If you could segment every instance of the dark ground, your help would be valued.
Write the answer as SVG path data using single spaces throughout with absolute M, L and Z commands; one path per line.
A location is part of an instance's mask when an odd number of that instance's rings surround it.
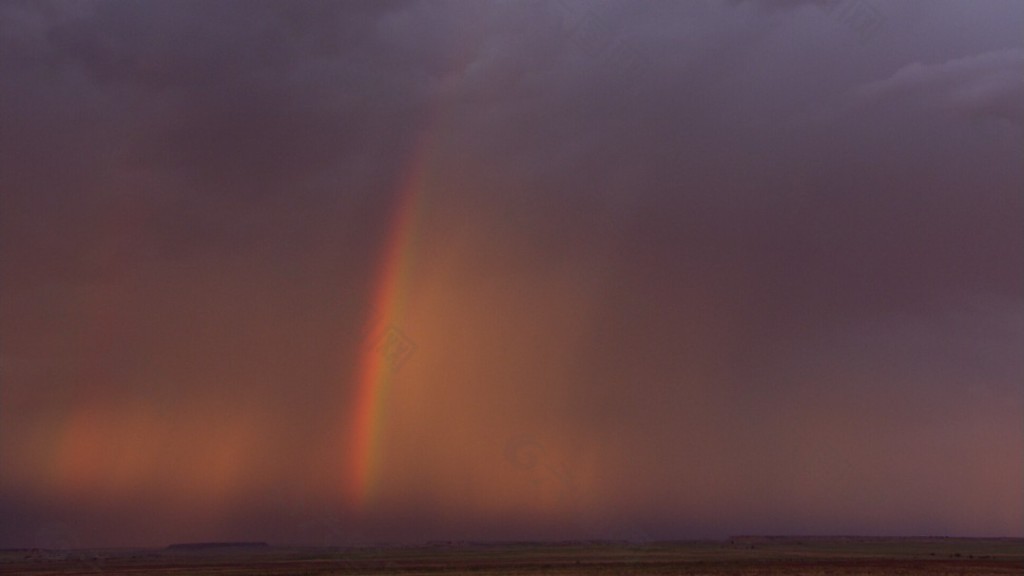
M 760 574 L 894 574 L 1024 575 L 1024 539 L 979 539 L 769 538 L 751 537 L 724 541 L 645 543 L 582 543 L 448 544 L 435 546 L 334 548 L 258 547 L 183 547 L 163 549 L 75 550 L 0 550 L 0 574 L 205 575 L 234 575 L 433 574 L 525 575 L 542 574 L 579 575 Z

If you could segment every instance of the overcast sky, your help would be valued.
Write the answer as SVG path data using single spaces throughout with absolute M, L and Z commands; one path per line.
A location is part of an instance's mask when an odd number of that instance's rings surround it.
M 0 546 L 154 545 L 201 540 L 258 540 L 315 544 L 501 538 L 699 538 L 751 534 L 1024 535 L 1024 4 L 1016 0 L 837 0 L 641 0 L 48 2 L 0 1 Z M 399 347 L 379 399 L 372 499 L 348 499 L 360 365 L 377 352 L 374 316 L 386 318 Z M 381 276 L 394 238 L 405 274 L 384 299 Z

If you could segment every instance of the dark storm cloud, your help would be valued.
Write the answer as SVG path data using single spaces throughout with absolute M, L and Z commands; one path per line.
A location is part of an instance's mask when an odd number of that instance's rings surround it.
M 282 209 L 273 202 L 319 194 L 318 206 L 350 208 L 369 185 L 388 186 L 381 176 L 394 168 L 387 159 L 400 156 L 422 92 L 421 67 L 408 74 L 401 44 L 375 40 L 374 24 L 401 3 L 344 4 L 216 3 L 176 3 L 149 6 L 113 3 L 14 4 L 4 12 L 10 47 L 5 50 L 10 107 L 6 120 L 6 181 L 33 192 L 12 200 L 7 214 L 47 201 L 72 214 L 50 225 L 61 227 L 65 242 L 75 243 L 77 228 L 91 225 L 90 211 L 108 211 L 110 204 L 142 204 L 144 223 L 158 249 L 174 252 L 179 244 L 218 242 L 235 235 L 260 234 L 266 212 Z M 353 180 L 332 182 L 329 190 L 316 181 L 332 170 Z M 17 219 L 43 226 L 38 218 Z
M 3 437 L 32 439 L 0 445 L 17 468 L 0 473 L 0 509 L 12 512 L 0 539 L 21 544 L 52 518 L 64 518 L 97 543 L 231 537 L 319 541 L 323 532 L 361 539 L 543 535 L 603 537 L 639 530 L 655 537 L 723 535 L 733 532 L 1001 533 L 1020 530 L 1022 298 L 1022 11 L 1017 3 L 906 2 L 553 2 L 10 2 L 0 7 L 0 176 L 3 265 Z M 398 186 L 425 134 L 432 143 L 408 333 L 417 346 L 396 389 L 386 502 L 373 517 L 333 519 L 323 436 L 346 406 L 376 263 Z M 153 403 L 181 441 L 152 444 L 193 467 L 204 462 L 192 448 L 217 438 L 232 465 L 203 483 L 140 457 L 139 471 L 106 458 L 126 485 L 191 494 L 245 475 L 219 516 L 171 521 L 141 537 L 129 503 L 73 502 L 35 456 L 67 414 L 90 398 L 147 439 L 162 430 L 125 415 Z M 518 437 L 534 449 L 533 465 L 510 465 L 507 446 Z M 120 519 L 98 527 L 87 519 L 93 513 Z M 224 423 L 202 411 L 224 406 Z

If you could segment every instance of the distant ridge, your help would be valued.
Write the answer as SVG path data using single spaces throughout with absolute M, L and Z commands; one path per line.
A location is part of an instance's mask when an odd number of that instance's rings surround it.
M 167 546 L 167 550 L 203 550 L 226 549 L 266 548 L 270 546 L 265 542 L 198 542 L 196 543 L 178 543 Z

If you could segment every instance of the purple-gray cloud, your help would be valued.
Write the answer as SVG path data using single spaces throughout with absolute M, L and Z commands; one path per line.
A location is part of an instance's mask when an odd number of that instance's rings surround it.
M 892 99 L 912 99 L 924 105 L 951 109 L 970 115 L 992 115 L 1021 124 L 1024 120 L 1024 50 L 1013 49 L 992 52 L 926 65 L 916 62 L 901 68 L 888 78 L 866 84 L 860 90 L 860 98 L 870 103 Z
M 312 542 L 509 537 L 698 537 L 757 532 L 1021 535 L 1024 289 L 1021 5 L 1015 2 L 551 2 L 387 2 L 5 2 L 0 10 L 0 545 L 28 545 L 55 525 L 85 545 L 153 544 L 210 538 Z M 387 393 L 378 502 L 356 511 L 339 496 L 351 463 L 337 436 L 349 417 L 381 260 L 400 190 L 420 189 L 400 331 L 416 346 Z M 531 466 L 509 455 L 510 446 L 530 446 Z M 879 19 L 869 34 L 857 13 Z

